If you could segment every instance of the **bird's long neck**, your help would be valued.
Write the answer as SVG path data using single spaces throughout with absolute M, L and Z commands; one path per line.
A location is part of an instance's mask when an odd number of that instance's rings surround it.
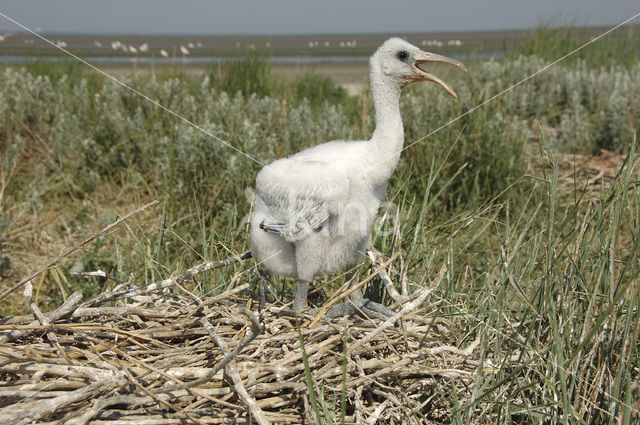
M 377 74 L 374 70 L 371 75 L 371 83 L 372 95 L 375 108 L 376 126 L 371 141 L 375 147 L 374 152 L 375 158 L 373 158 L 380 177 L 386 180 L 390 177 L 398 162 L 404 141 L 404 133 L 399 104 L 401 89 L 398 85 Z

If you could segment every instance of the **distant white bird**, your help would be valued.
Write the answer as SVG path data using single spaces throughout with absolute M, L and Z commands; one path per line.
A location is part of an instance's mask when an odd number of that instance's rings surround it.
M 181 45 L 180 48 L 181 53 L 184 55 L 189 55 L 190 52 L 189 51 L 184 45 Z
M 94 40 L 94 45 L 99 48 L 101 48 L 102 47 L 102 43 L 100 41 L 96 40 Z
M 296 312 L 306 308 L 308 286 L 315 276 L 342 271 L 357 264 L 367 248 L 371 228 L 386 190 L 387 183 L 399 160 L 404 140 L 404 135 L 399 103 L 402 88 L 411 83 L 421 81 L 432 81 L 442 86 L 451 96 L 457 97 L 452 88 L 439 78 L 421 69 L 420 64 L 431 62 L 443 62 L 465 70 L 464 65 L 456 60 L 423 51 L 399 38 L 391 38 L 381 45 L 370 60 L 370 78 L 375 111 L 376 127 L 371 139 L 367 141 L 332 141 L 302 151 L 290 157 L 278 160 L 264 167 L 258 174 L 256 180 L 257 191 L 251 224 L 250 237 L 252 255 L 270 271 L 283 277 L 297 277 L 299 281 L 293 307 Z M 328 311 L 329 317 L 352 313 L 355 307 L 369 316 L 387 317 L 393 313 L 386 307 L 363 298 L 359 290 L 352 293 L 350 301 Z
M 128 46 L 128 49 L 130 53 L 136 54 L 138 53 L 138 49 L 136 47 L 132 46 Z
M 141 52 L 148 52 L 149 50 L 148 42 L 147 44 L 146 42 L 142 44 L 138 47 L 138 50 Z
M 15 33 L 5 33 L 1 35 L 0 36 L 0 42 L 4 42 L 5 41 L 10 37 L 15 35 Z
M 168 52 L 164 49 L 161 49 L 159 53 L 160 53 L 160 55 L 164 57 L 168 57 L 169 56 Z

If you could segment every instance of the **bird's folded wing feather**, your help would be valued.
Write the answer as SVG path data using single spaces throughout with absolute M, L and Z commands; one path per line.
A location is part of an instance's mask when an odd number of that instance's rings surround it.
M 329 218 L 331 214 L 336 214 L 342 207 L 347 197 L 349 185 L 349 181 L 341 170 L 327 163 L 319 161 L 286 158 L 275 162 L 261 170 L 256 179 L 257 194 L 262 200 L 269 211 L 271 217 L 264 220 L 261 226 L 263 230 L 280 235 L 292 242 L 305 238 L 310 232 L 319 230 Z

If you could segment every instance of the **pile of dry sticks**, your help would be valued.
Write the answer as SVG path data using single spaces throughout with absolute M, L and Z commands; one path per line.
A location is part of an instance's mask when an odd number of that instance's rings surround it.
M 459 334 L 459 325 L 443 318 L 427 319 L 423 303 L 444 277 L 444 266 L 433 282 L 409 295 L 397 293 L 385 270 L 394 258 L 383 261 L 380 253 L 370 253 L 375 268 L 362 282 L 378 277 L 382 279 L 394 300 L 395 316 L 384 322 L 362 318 L 327 319 L 321 311 L 316 315 L 293 316 L 285 307 L 267 304 L 261 309 L 246 293 L 251 283 L 235 284 L 216 296 L 202 298 L 181 289 L 183 282 L 193 279 L 197 274 L 247 259 L 249 252 L 222 261 L 206 262 L 178 276 L 140 287 L 127 282 L 82 303 L 82 295 L 74 292 L 57 310 L 42 314 L 31 297 L 29 281 L 23 284 L 34 314 L 0 319 L 0 423 L 7 425 L 32 423 L 101 424 L 329 423 L 327 416 L 346 423 L 426 423 L 451 419 L 454 398 L 461 406 L 470 400 L 477 369 L 491 367 L 477 362 L 478 340 L 470 342 L 468 336 Z M 459 342 L 458 346 L 442 344 L 442 340 Z M 338 296 L 324 306 L 340 301 Z

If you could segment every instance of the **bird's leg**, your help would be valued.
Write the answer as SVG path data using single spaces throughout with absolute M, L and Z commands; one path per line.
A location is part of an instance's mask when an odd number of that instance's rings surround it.
M 368 317 L 374 317 L 385 321 L 396 313 L 394 311 L 383 305 L 372 301 L 364 297 L 361 290 L 358 288 L 353 291 L 349 296 L 349 300 L 343 303 L 334 306 L 329 309 L 326 314 L 329 317 L 338 317 L 356 313 L 363 314 Z M 351 288 L 358 283 L 352 279 L 353 274 L 349 274 L 346 278 L 350 281 L 349 288 Z
M 259 304 L 259 311 L 263 310 L 266 302 L 273 302 L 275 301 L 273 296 L 267 294 L 267 288 L 271 293 L 272 291 L 267 283 L 273 284 L 270 278 L 270 274 L 265 270 L 258 267 L 257 270 L 259 275 L 250 281 L 251 295 L 252 299 L 258 300 Z
M 307 295 L 309 286 L 309 282 L 305 280 L 300 279 L 298 283 L 297 289 L 295 297 L 293 304 L 293 310 L 296 312 L 300 312 L 304 310 L 307 306 Z
M 251 280 L 249 284 L 250 290 L 250 295 L 251 299 L 258 301 L 258 310 L 261 311 L 264 309 L 266 299 L 265 286 L 262 276 L 256 276 Z
M 261 312 L 264 310 L 266 301 L 265 283 L 261 279 L 259 286 L 259 304 L 258 311 Z
M 272 278 L 272 274 L 263 268 L 257 267 L 258 273 L 262 280 L 262 282 L 266 287 L 265 291 L 267 288 L 270 293 L 265 295 L 265 301 L 272 303 L 276 301 L 278 294 L 271 288 L 276 286 Z M 284 292 L 279 295 L 281 300 Z

